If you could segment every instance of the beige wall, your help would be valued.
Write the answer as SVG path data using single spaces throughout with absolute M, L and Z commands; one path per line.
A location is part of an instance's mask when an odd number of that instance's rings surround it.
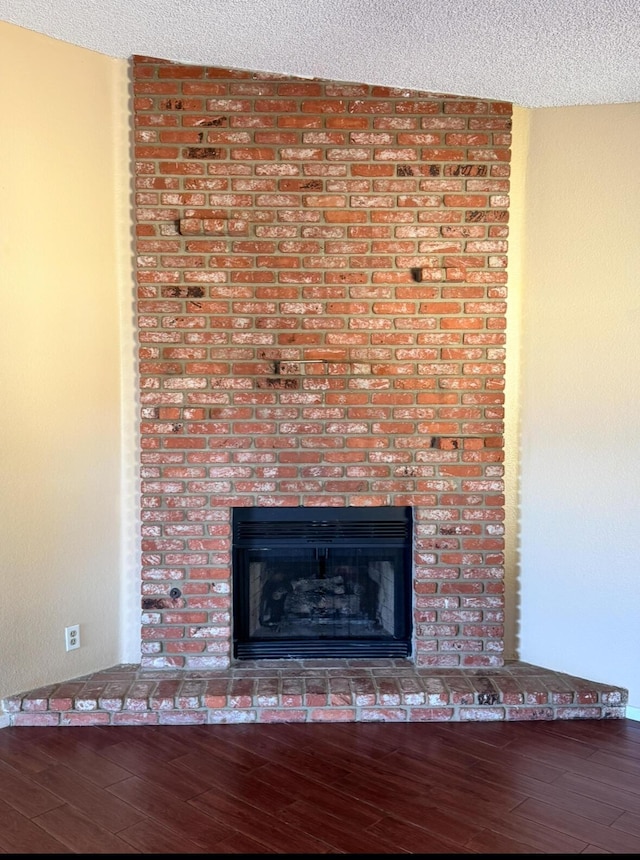
M 0 23 L 0 86 L 4 116 L 0 138 L 0 296 L 4 326 L 0 344 L 0 395 L 4 410 L 0 433 L 0 697 L 139 658 L 136 418 L 129 212 L 127 64 Z M 626 687 L 640 718 L 638 579 L 640 551 L 638 522 L 640 397 L 638 389 L 640 302 L 638 297 L 640 190 L 634 167 L 640 124 L 640 105 L 514 111 L 513 186 L 511 217 L 507 397 L 507 655 Z M 63 628 L 79 622 L 84 645 L 78 651 L 64 652 Z
M 4 410 L 0 427 L 0 697 L 110 666 L 120 659 L 120 604 L 124 564 L 120 528 L 123 499 L 121 425 L 121 296 L 129 286 L 123 279 L 128 227 L 122 221 L 121 163 L 128 171 L 121 113 L 127 110 L 126 64 L 0 22 L 0 87 L 2 110 L 0 141 L 0 303 L 3 325 L 0 340 L 0 401 Z M 65 652 L 64 627 L 80 623 L 82 648 Z
M 520 657 L 526 661 L 629 688 L 629 704 L 640 720 L 640 180 L 637 168 L 637 149 L 640 136 L 640 104 L 532 110 L 525 196 L 526 216 L 522 331 L 520 553 L 521 612 Z
M 514 106 L 513 113 L 510 207 L 508 264 L 509 269 L 507 324 L 507 357 L 505 379 L 505 635 L 505 658 L 516 660 L 519 656 L 520 597 L 519 496 L 520 437 L 519 406 L 521 375 L 523 273 L 522 269 L 525 232 L 526 171 L 529 143 L 531 111 Z

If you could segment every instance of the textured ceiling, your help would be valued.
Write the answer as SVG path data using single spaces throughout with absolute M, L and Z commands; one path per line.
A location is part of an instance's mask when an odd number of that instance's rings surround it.
M 0 0 L 0 20 L 120 59 L 140 54 L 179 62 L 374 84 L 506 101 L 525 107 L 540 107 L 640 102 L 640 0 Z

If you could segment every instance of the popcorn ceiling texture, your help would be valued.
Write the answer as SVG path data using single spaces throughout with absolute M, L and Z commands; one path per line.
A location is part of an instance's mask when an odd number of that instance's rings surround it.
M 238 69 L 375 84 L 506 101 L 527 108 L 640 102 L 640 6 L 637 0 L 457 0 L 153 0 L 112 0 L 108 3 L 79 0 L 0 0 L 0 19 L 118 59 L 146 55 L 189 64 L 225 66 Z

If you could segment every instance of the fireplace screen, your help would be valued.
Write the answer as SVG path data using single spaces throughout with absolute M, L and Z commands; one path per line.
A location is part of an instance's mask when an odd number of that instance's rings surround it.
M 405 657 L 410 651 L 411 537 L 410 508 L 342 508 L 234 509 L 233 561 L 234 653 L 237 658 L 316 657 Z

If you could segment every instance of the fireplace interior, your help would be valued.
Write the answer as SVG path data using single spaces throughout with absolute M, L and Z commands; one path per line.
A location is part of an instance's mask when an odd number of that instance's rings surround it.
M 411 561 L 412 525 L 410 507 L 352 508 L 309 508 L 234 508 L 233 516 L 234 656 L 238 659 L 337 657 L 408 657 L 411 650 Z

